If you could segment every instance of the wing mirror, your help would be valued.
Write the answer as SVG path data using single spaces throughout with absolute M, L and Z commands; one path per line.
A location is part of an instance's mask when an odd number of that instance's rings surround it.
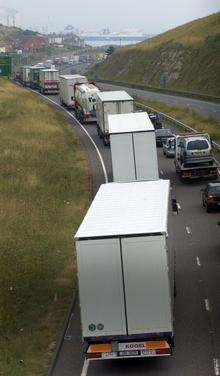
M 174 214 L 178 214 L 178 207 L 177 200 L 176 199 L 172 199 L 172 210 Z

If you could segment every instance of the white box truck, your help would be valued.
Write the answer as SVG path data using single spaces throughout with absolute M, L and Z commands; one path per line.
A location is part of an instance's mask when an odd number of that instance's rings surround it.
M 109 115 L 108 117 L 110 140 L 113 177 L 113 182 L 125 182 L 151 180 L 159 180 L 157 152 L 154 127 L 147 113 L 145 112 L 140 112 L 138 113 L 134 113 L 114 115 Z
M 97 118 L 96 117 L 96 95 L 99 91 L 98 87 L 91 83 L 87 83 L 83 84 L 75 84 L 74 87 L 75 110 L 76 117 L 80 122 L 85 123 L 96 122 Z
M 40 71 L 39 78 L 39 91 L 43 94 L 58 94 L 59 92 L 59 71 L 55 69 L 44 69 Z
M 134 111 L 134 101 L 132 97 L 124 91 L 111 91 L 107 92 L 100 92 L 97 94 L 96 117 L 97 115 L 97 129 L 98 135 L 102 138 L 105 145 L 109 145 L 109 134 L 108 115 L 113 114 L 130 113 Z
M 61 75 L 60 78 L 60 104 L 69 108 L 74 108 L 75 106 L 74 93 L 74 85 L 78 83 L 87 83 L 88 81 L 86 77 L 78 74 L 74 74 L 76 75 Z
M 134 357 L 171 356 L 174 344 L 173 323 L 173 257 L 168 242 L 168 213 L 170 184 L 168 180 L 157 180 L 148 182 L 112 183 L 101 185 L 99 190 L 75 236 L 77 259 L 82 335 L 85 348 L 85 356 L 91 360 L 100 359 Z

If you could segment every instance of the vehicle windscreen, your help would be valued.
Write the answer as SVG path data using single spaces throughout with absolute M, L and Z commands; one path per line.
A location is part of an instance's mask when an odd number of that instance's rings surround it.
M 209 192 L 211 194 L 220 196 L 220 186 L 215 186 L 217 187 L 210 187 Z
M 187 150 L 199 150 L 208 149 L 209 147 L 209 145 L 207 141 L 205 140 L 195 140 L 193 141 L 189 141 L 187 145 Z
M 171 131 L 169 130 L 171 129 L 158 129 L 160 130 L 156 130 L 156 136 L 168 136 L 172 135 Z
M 172 149 L 176 148 L 175 147 L 175 139 L 171 139 L 170 141 L 169 139 L 169 147 Z

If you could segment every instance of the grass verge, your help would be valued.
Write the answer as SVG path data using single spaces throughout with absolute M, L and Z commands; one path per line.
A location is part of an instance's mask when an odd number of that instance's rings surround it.
M 81 146 L 75 137 L 71 127 L 62 115 L 35 95 L 14 85 L 7 80 L 1 79 L 0 84 L 0 205 L 1 211 L 0 226 L 1 230 L 0 235 L 0 376 L 36 376 L 47 375 L 57 339 L 62 327 L 72 299 L 76 269 L 73 247 L 73 234 L 81 221 L 89 202 L 89 175 L 87 163 Z
M 220 143 L 220 127 L 219 122 L 210 117 L 206 117 L 202 116 L 195 111 L 190 109 L 182 108 L 173 105 L 169 105 L 161 102 L 155 101 L 145 100 L 139 97 L 135 97 L 135 101 L 142 104 L 153 108 L 168 115 L 173 117 L 200 132 L 205 132 L 209 133 L 213 140 Z M 182 129 L 184 133 L 184 129 L 182 128 Z

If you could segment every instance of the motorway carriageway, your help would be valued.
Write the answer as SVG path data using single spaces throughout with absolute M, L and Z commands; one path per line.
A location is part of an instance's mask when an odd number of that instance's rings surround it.
M 175 349 L 173 357 L 95 361 L 88 363 L 84 362 L 82 348 L 78 298 L 71 314 L 69 323 L 64 336 L 54 369 L 50 375 L 55 376 L 121 376 L 152 375 L 175 376 L 203 376 L 220 375 L 220 285 L 219 281 L 220 271 L 220 227 L 217 226 L 217 222 L 220 218 L 220 212 L 207 214 L 201 203 L 201 188 L 205 187 L 205 182 L 182 183 L 175 174 L 173 159 L 168 159 L 163 156 L 162 149 L 158 147 L 158 154 L 160 178 L 171 180 L 172 196 L 177 199 L 179 207 L 179 215 L 170 214 L 170 233 L 171 241 L 176 260 L 176 279 L 177 295 L 175 301 L 174 321 L 175 341 Z M 110 148 L 104 147 L 96 132 L 96 125 L 86 125 L 82 127 L 69 112 L 67 116 L 73 127 L 76 134 L 84 146 L 90 166 L 92 177 L 92 195 L 94 196 L 101 184 L 112 180 L 112 174 L 110 152 Z M 58 97 L 49 97 L 50 102 L 59 103 Z
M 107 84 L 103 84 L 98 82 L 97 84 L 101 89 L 110 90 L 124 90 L 128 92 L 132 97 L 137 96 L 143 99 L 147 100 L 158 101 L 168 104 L 176 106 L 194 110 L 199 113 L 203 116 L 207 117 L 211 117 L 220 122 L 220 103 L 216 103 L 208 101 L 201 100 L 195 99 L 189 97 L 179 96 L 150 91 L 138 89 L 134 89 L 122 86 Z

